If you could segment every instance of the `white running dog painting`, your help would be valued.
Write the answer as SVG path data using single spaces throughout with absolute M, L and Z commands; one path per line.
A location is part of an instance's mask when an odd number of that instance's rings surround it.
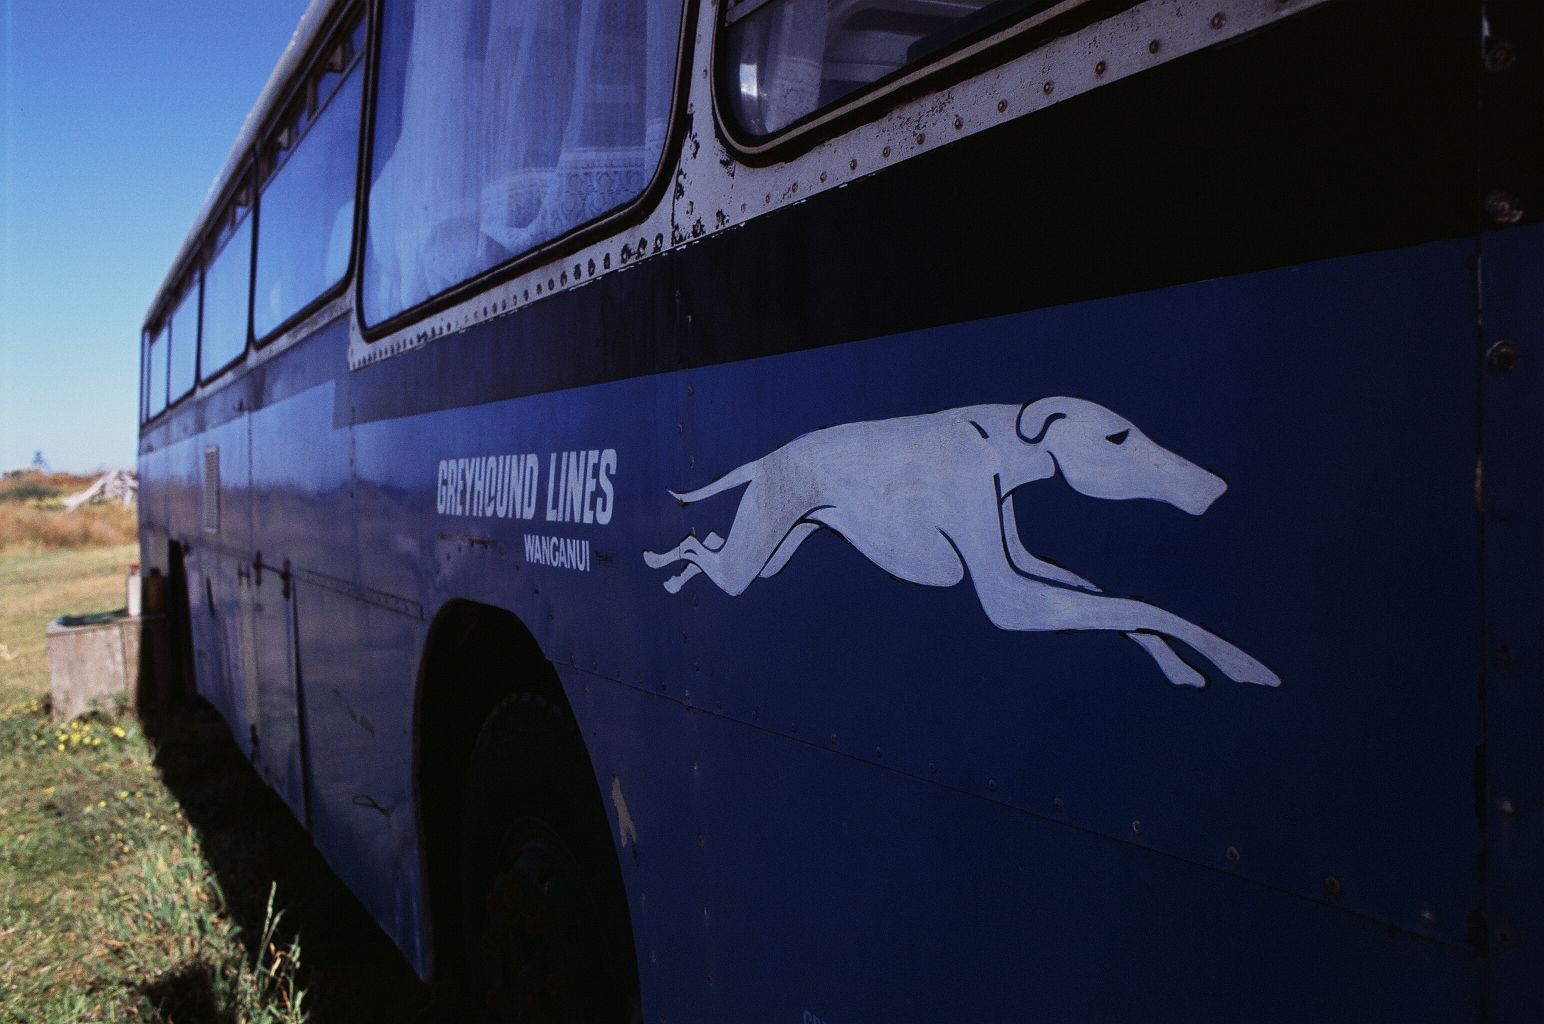
M 990 621 L 1000 629 L 1022 631 L 1100 630 L 1122 633 L 1142 647 L 1174 685 L 1205 686 L 1206 678 L 1171 649 L 1169 637 L 1190 646 L 1232 680 L 1277 687 L 1279 677 L 1243 650 L 1183 618 L 1139 600 L 1105 595 L 1092 583 L 1027 551 L 1018 535 L 1014 496 L 1024 485 L 1061 475 L 1078 493 L 1102 499 L 1154 499 L 1199 516 L 1227 489 L 1225 481 L 1156 444 L 1122 416 L 1090 401 L 1067 397 L 1047 397 L 1020 405 L 973 405 L 929 414 L 839 425 L 811 432 L 695 491 L 671 494 L 686 505 L 745 484 L 728 536 L 685 537 L 672 551 L 643 553 L 653 569 L 685 563 L 663 586 L 672 594 L 701 573 L 731 597 L 739 595 L 757 578 L 772 577 L 786 565 L 802 542 L 822 527 L 836 531 L 862 554 L 896 578 L 927 586 L 952 587 L 968 576 Z

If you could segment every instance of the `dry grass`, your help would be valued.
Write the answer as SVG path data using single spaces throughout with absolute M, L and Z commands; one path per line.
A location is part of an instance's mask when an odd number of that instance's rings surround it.
M 137 513 L 134 507 L 111 501 L 93 501 L 71 512 L 63 510 L 62 499 L 89 488 L 95 477 L 61 473 L 23 472 L 0 478 L 0 553 L 72 549 L 132 543 L 137 536 Z

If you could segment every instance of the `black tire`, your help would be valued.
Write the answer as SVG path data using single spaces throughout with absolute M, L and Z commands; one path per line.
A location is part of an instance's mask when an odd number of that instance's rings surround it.
M 607 817 L 578 731 L 568 713 L 536 695 L 521 693 L 499 703 L 482 725 L 472 752 L 462 810 L 460 878 L 466 1008 L 473 1019 L 524 1024 L 630 1024 L 640 1019 L 637 974 L 625 894 Z

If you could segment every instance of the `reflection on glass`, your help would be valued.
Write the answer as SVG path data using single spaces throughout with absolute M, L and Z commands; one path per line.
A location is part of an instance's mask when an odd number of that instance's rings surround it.
M 628 202 L 643 191 L 661 156 L 673 89 L 682 0 L 438 0 L 392 6 L 385 15 L 363 280 L 364 318 L 374 324 Z
M 346 272 L 353 224 L 353 204 L 359 136 L 359 111 L 363 65 L 357 65 L 260 196 L 257 260 L 253 310 L 253 335 L 263 338 L 342 279 Z
M 166 408 L 167 402 L 167 329 L 163 326 L 151 340 L 147 354 L 147 370 L 148 374 L 147 395 L 147 417 L 153 417 Z
M 195 281 L 181 300 L 171 320 L 169 343 L 169 398 L 173 402 L 191 391 L 195 383 L 198 346 L 198 288 Z
M 772 0 L 739 19 L 730 14 L 720 72 L 721 91 L 737 123 L 749 134 L 767 137 L 799 119 L 838 102 L 903 69 L 922 64 L 975 33 L 988 31 L 1010 20 L 1050 6 L 1053 0 Z
M 206 270 L 204 290 L 202 375 L 206 380 L 242 354 L 246 348 L 248 319 L 247 315 L 251 252 L 252 220 L 249 215 L 236 230 Z

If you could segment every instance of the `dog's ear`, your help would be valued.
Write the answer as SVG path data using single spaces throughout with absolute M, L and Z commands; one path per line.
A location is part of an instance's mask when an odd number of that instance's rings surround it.
M 1056 399 L 1042 399 L 1025 403 L 1021 409 L 1016 422 L 1016 431 L 1020 439 L 1029 445 L 1038 445 L 1043 441 L 1051 425 L 1058 420 L 1067 418 L 1067 414 L 1055 408 Z

